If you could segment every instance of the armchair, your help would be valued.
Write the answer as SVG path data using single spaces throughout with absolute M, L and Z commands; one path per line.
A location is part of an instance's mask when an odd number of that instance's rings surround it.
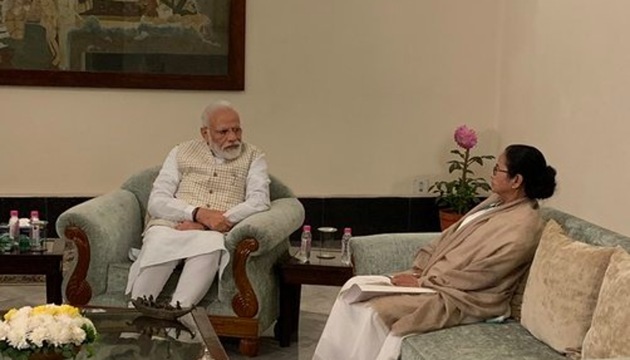
M 225 270 L 219 285 L 216 281 L 199 305 L 206 308 L 210 320 L 218 335 L 240 338 L 240 352 L 250 356 L 257 355 L 260 342 L 260 335 L 274 323 L 279 313 L 279 292 L 275 266 L 283 257 L 288 256 L 289 235 L 301 225 L 304 219 L 304 209 L 288 187 L 282 184 L 277 178 L 271 176 L 270 188 L 271 206 L 269 210 L 251 216 L 236 225 L 226 236 L 226 247 L 231 255 L 230 263 Z M 128 298 L 124 293 L 129 269 L 132 262 L 127 258 L 130 247 L 140 248 L 148 198 L 154 181 L 160 169 L 155 167 L 136 173 L 118 189 L 73 207 L 61 214 L 56 223 L 57 233 L 76 244 L 77 255 L 71 274 L 64 282 L 66 301 L 73 305 L 126 306 Z M 167 296 L 173 292 L 179 275 L 176 271 L 169 280 L 161 296 Z

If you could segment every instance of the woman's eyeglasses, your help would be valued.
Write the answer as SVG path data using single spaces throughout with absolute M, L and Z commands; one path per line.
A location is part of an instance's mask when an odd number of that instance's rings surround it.
M 510 172 L 508 170 L 500 169 L 498 164 L 495 164 L 495 165 L 492 170 L 493 175 L 496 175 L 498 171 L 499 172 L 508 173 Z

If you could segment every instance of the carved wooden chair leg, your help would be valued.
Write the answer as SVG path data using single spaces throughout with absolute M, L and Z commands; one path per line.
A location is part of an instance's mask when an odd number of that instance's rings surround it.
M 257 250 L 259 245 L 257 240 L 249 238 L 241 241 L 237 246 L 233 262 L 233 270 L 236 287 L 238 291 L 232 300 L 232 307 L 235 313 L 241 318 L 252 319 L 258 312 L 259 307 L 258 300 L 247 275 L 246 268 L 247 260 L 251 253 Z M 240 339 L 239 350 L 241 354 L 252 357 L 258 355 L 260 344 L 260 338 L 256 336 L 254 337 L 244 337 Z M 255 321 L 250 325 L 255 325 L 250 328 L 255 330 L 254 334 L 258 334 L 257 325 Z
M 257 356 L 259 352 L 260 346 L 260 337 L 254 338 L 240 338 L 239 349 L 240 353 L 246 356 L 253 357 Z

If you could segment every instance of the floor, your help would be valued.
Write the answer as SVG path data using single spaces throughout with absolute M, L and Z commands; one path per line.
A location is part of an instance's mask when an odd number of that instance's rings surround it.
M 273 329 L 269 329 L 263 336 L 260 353 L 256 360 L 310 360 L 314 351 L 339 288 L 335 287 L 304 285 L 302 289 L 302 296 L 300 320 L 300 327 L 298 343 L 292 343 L 290 347 L 281 348 L 273 337 Z M 45 287 L 41 285 L 6 284 L 0 283 L 0 309 L 8 309 L 28 305 L 36 305 L 45 303 Z M 238 342 L 231 339 L 221 339 L 231 359 L 250 359 L 244 356 L 238 354 Z

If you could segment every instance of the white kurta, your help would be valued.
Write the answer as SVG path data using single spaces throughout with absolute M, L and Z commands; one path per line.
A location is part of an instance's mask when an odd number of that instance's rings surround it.
M 186 230 L 178 230 L 165 226 L 152 226 L 144 233 L 142 250 L 130 269 L 126 293 L 130 293 L 134 283 L 142 268 L 149 266 L 209 253 L 216 251 L 222 251 L 219 273 L 219 279 L 225 267 L 229 261 L 229 256 L 224 244 L 224 234 L 216 231 Z M 181 179 L 181 174 L 177 165 L 177 146 L 168 155 L 154 183 L 148 202 L 148 211 L 151 216 L 176 222 L 187 221 L 193 221 L 192 214 L 195 207 L 182 200 L 174 197 Z M 270 207 L 269 190 L 269 181 L 266 158 L 262 155 L 252 161 L 247 175 L 245 200 L 226 211 L 224 215 L 228 221 L 234 224 L 257 212 L 266 210 Z M 223 159 L 214 157 L 218 163 L 223 163 Z
M 361 359 L 366 360 L 395 360 L 399 356 L 402 337 L 394 336 L 372 308 L 366 302 L 348 304 L 344 298 L 344 291 L 356 283 L 381 283 L 385 280 L 390 280 L 383 276 L 354 276 L 342 288 L 334 304 L 313 356 L 313 360 Z

